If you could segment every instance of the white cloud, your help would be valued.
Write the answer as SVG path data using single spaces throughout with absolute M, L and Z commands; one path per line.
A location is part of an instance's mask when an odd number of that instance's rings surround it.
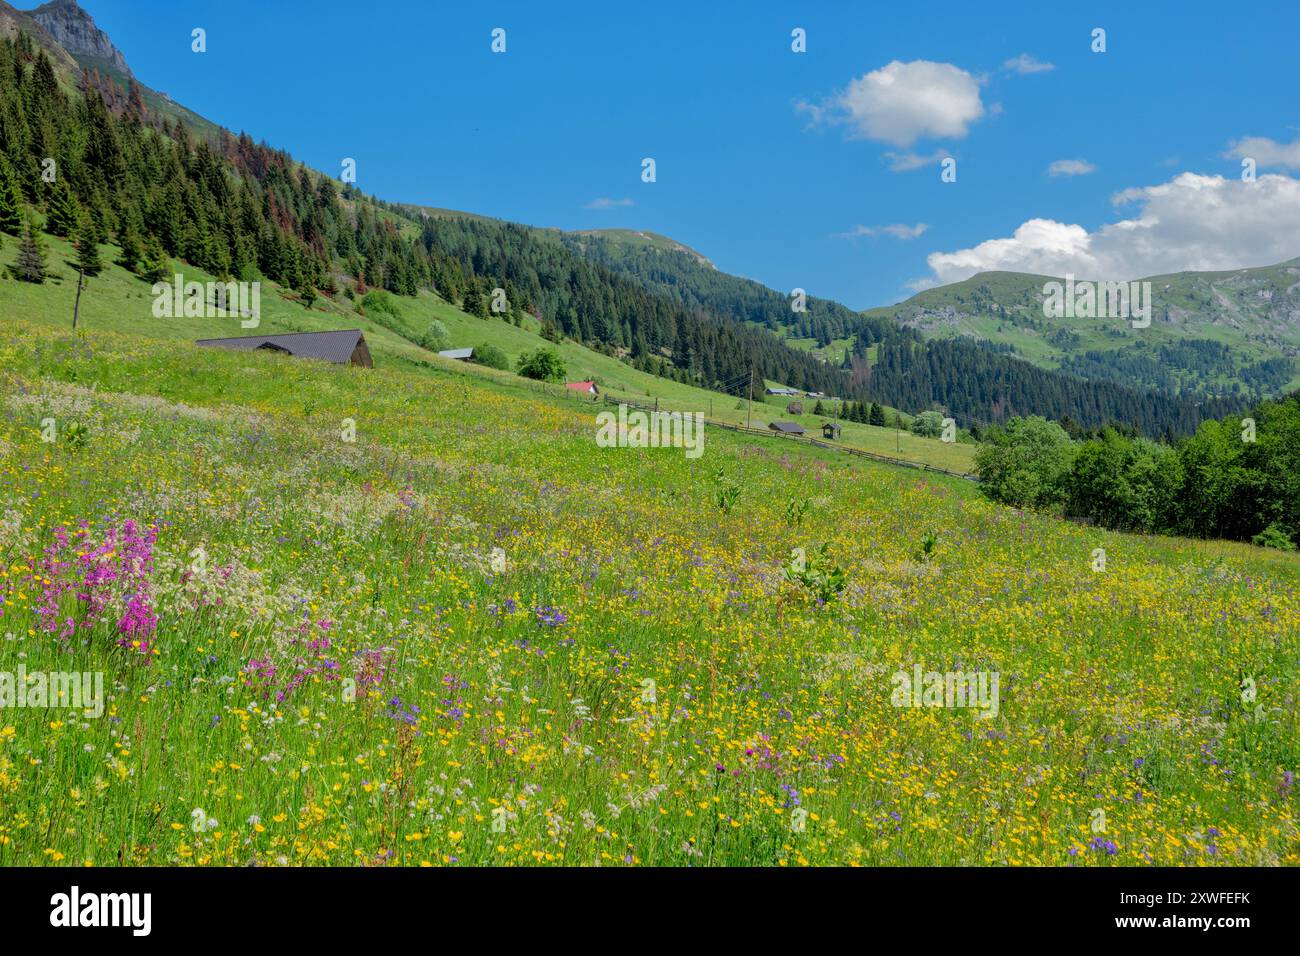
M 906 63 L 896 61 L 851 81 L 847 88 L 820 104 L 799 103 L 796 108 L 810 115 L 814 123 L 841 122 L 849 125 L 854 135 L 887 143 L 902 148 L 911 147 L 919 138 L 963 138 L 970 124 L 984 115 L 978 80 L 969 73 L 951 64 L 919 60 Z
M 1048 168 L 1048 174 L 1053 177 L 1065 176 L 1070 177 L 1090 174 L 1096 170 L 1096 166 L 1083 159 L 1066 159 L 1052 162 Z
M 1286 145 L 1264 137 L 1246 137 L 1231 143 L 1225 157 L 1242 159 L 1251 158 L 1261 167 L 1281 167 L 1300 170 L 1300 138 Z
M 908 171 L 932 165 L 937 165 L 951 154 L 946 150 L 940 149 L 929 155 L 918 154 L 911 152 L 904 152 L 886 151 L 885 156 L 889 163 L 890 170 L 895 172 Z
M 1003 69 L 1023 75 L 1027 75 L 1042 72 L 1050 71 L 1055 68 L 1054 64 L 1040 61 L 1028 53 L 1022 53 L 1015 57 L 1007 60 L 1003 64 Z
M 849 238 L 885 236 L 901 240 L 909 240 L 917 238 L 929 228 L 927 223 L 918 223 L 914 225 L 908 225 L 899 223 L 881 226 L 871 226 L 857 225 L 850 231 L 843 233 L 835 234 L 833 238 Z
M 1091 233 L 1081 225 L 1035 218 L 1022 223 L 1009 238 L 988 239 L 970 248 L 930 254 L 926 260 L 937 282 L 956 282 L 982 271 L 1003 270 L 1058 276 L 1070 273 L 1085 279 L 1116 281 L 1187 270 L 1227 270 L 1277 263 L 1300 255 L 1300 180 L 1277 174 L 1260 176 L 1255 183 L 1186 172 L 1163 184 L 1127 189 L 1113 196 L 1115 206 L 1137 205 L 1136 216 L 1106 224 Z
M 614 208 L 631 206 L 635 203 L 631 198 L 625 198 L 617 199 L 601 197 L 593 200 L 585 204 L 584 208 L 595 210 L 605 210 Z

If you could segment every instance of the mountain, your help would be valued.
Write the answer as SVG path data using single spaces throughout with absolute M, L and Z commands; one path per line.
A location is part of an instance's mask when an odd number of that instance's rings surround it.
M 77 62 L 63 46 L 29 13 L 14 8 L 4 0 L 0 0 L 0 37 L 14 38 L 22 31 L 32 38 L 39 47 L 45 50 L 52 59 L 57 70 L 67 75 L 74 75 L 78 68 Z
M 51 0 L 29 12 L 30 17 L 42 26 L 58 44 L 80 61 L 89 58 L 100 61 L 115 72 L 129 75 L 130 71 L 124 56 L 115 46 L 104 31 L 98 28 L 92 17 L 73 0 Z
M 1045 316 L 1043 285 L 1063 278 L 1003 272 L 983 272 L 964 281 L 924 291 L 895 306 L 867 310 L 866 315 L 894 321 L 931 339 L 971 338 L 1004 349 L 1043 368 L 1058 369 L 1091 380 L 1135 383 L 1169 393 L 1246 395 L 1261 398 L 1300 387 L 1300 258 L 1271 266 L 1223 272 L 1186 272 L 1148 277 L 1154 307 L 1149 328 L 1134 328 L 1124 320 Z
M 112 107 L 125 103 L 133 93 L 138 96 L 146 117 L 158 121 L 183 122 L 191 131 L 214 140 L 223 132 L 218 125 L 172 100 L 170 96 L 143 83 L 134 75 L 124 55 L 87 12 L 73 0 L 52 0 L 29 11 L 17 10 L 4 0 L 0 0 L 0 36 L 16 36 L 19 31 L 26 32 L 51 59 L 57 73 L 70 89 L 96 88 Z
M 534 324 L 556 344 L 566 338 L 669 382 L 740 396 L 767 381 L 855 401 L 870 401 L 911 413 L 936 408 L 974 428 L 1015 415 L 1039 414 L 1092 427 L 1117 422 L 1153 436 L 1188 433 L 1206 416 L 1220 417 L 1235 407 L 1211 396 L 1172 397 L 1122 382 L 1094 382 L 1038 367 L 973 341 L 927 342 L 919 332 L 886 318 L 865 316 L 833 301 L 812 297 L 797 311 L 786 294 L 719 271 L 699 253 L 663 236 L 629 231 L 566 233 L 450 211 L 397 205 L 370 197 L 244 135 L 236 137 L 169 103 L 169 112 L 136 79 L 113 66 L 88 17 L 80 21 L 64 0 L 56 27 L 101 52 L 80 56 L 105 66 L 83 69 L 70 97 L 31 40 L 0 46 L 0 74 L 18 78 L 0 89 L 0 128 L 15 131 L 3 144 L 13 188 L 0 189 L 0 204 L 16 200 L 43 213 L 48 232 L 71 218 L 92 222 L 99 236 L 131 250 L 127 266 L 147 276 L 167 256 L 220 276 L 272 280 L 302 304 L 363 300 L 373 288 L 404 298 L 435 290 L 443 300 L 487 321 Z M 61 156 L 59 183 L 45 184 L 37 174 L 44 156 Z
M 624 229 L 599 229 L 577 231 L 569 235 L 580 237 L 587 237 L 618 245 L 623 245 L 663 252 L 681 253 L 692 257 L 701 265 L 711 269 L 716 269 L 712 262 L 702 254 L 688 246 L 670 238 L 653 232 Z

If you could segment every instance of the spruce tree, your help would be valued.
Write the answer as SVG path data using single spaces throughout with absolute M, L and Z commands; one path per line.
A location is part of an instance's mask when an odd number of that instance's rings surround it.
M 165 253 L 158 238 L 152 234 L 145 243 L 144 256 L 139 265 L 137 272 L 144 280 L 152 285 L 166 280 L 169 266 Z
M 32 218 L 28 217 L 19 245 L 18 256 L 12 271 L 17 278 L 23 281 L 38 283 L 43 283 L 46 276 L 46 265 L 45 248 Z
M 47 205 L 47 216 L 45 230 L 53 235 L 63 238 L 69 237 L 77 231 L 80 217 L 80 210 L 76 199 L 66 181 L 61 178 L 56 180 L 51 190 L 51 196 Z
M 142 244 L 138 229 L 133 220 L 127 219 L 119 239 L 121 254 L 118 260 L 119 264 L 131 272 L 136 272 L 143 253 Z
M 17 237 L 23 230 L 22 197 L 14 171 L 7 159 L 0 155 L 0 231 Z
M 77 237 L 74 243 L 77 253 L 77 263 L 81 271 L 88 276 L 97 276 L 103 268 L 103 262 L 100 256 L 97 240 L 96 229 L 93 216 L 87 215 L 83 219 L 77 231 Z

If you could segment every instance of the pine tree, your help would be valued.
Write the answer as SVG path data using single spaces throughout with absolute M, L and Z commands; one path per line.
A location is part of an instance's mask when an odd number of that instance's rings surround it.
M 121 254 L 118 260 L 119 264 L 131 272 L 136 272 L 143 253 L 139 231 L 134 221 L 128 218 L 119 237 L 119 244 L 121 248 Z
M 464 294 L 462 309 L 466 314 L 478 316 L 484 311 L 482 299 L 477 287 L 470 287 Z
M 78 228 L 80 216 L 80 209 L 75 197 L 64 179 L 58 178 L 52 186 L 50 199 L 47 204 L 47 215 L 45 230 L 53 235 L 64 238 L 74 234 Z
M 17 237 L 23 230 L 22 197 L 14 170 L 6 158 L 0 155 L 0 231 Z
M 886 423 L 885 415 L 882 406 L 878 403 L 872 403 L 869 419 L 869 424 L 883 427 Z
M 166 280 L 169 264 L 160 242 L 156 236 L 151 235 L 145 244 L 144 256 L 139 265 L 138 273 L 144 280 L 152 285 Z
M 32 218 L 28 216 L 23 234 L 20 240 L 17 259 L 12 271 L 19 280 L 41 284 L 46 277 L 46 265 L 45 248 Z
M 88 276 L 97 276 L 103 268 L 103 262 L 100 256 L 97 240 L 96 229 L 93 216 L 87 215 L 83 219 L 78 229 L 74 246 L 78 254 L 77 260 L 78 266 L 83 273 Z

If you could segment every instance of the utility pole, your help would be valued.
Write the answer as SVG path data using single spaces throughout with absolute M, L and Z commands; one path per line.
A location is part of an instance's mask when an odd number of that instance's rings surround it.
M 74 314 L 72 327 L 75 331 L 77 327 L 79 308 L 79 304 L 84 276 L 83 270 L 79 267 L 78 272 L 78 283 L 74 308 Z
M 751 427 L 752 411 L 753 368 L 751 364 L 751 373 L 749 379 L 747 394 L 748 394 L 747 419 L 747 428 Z

